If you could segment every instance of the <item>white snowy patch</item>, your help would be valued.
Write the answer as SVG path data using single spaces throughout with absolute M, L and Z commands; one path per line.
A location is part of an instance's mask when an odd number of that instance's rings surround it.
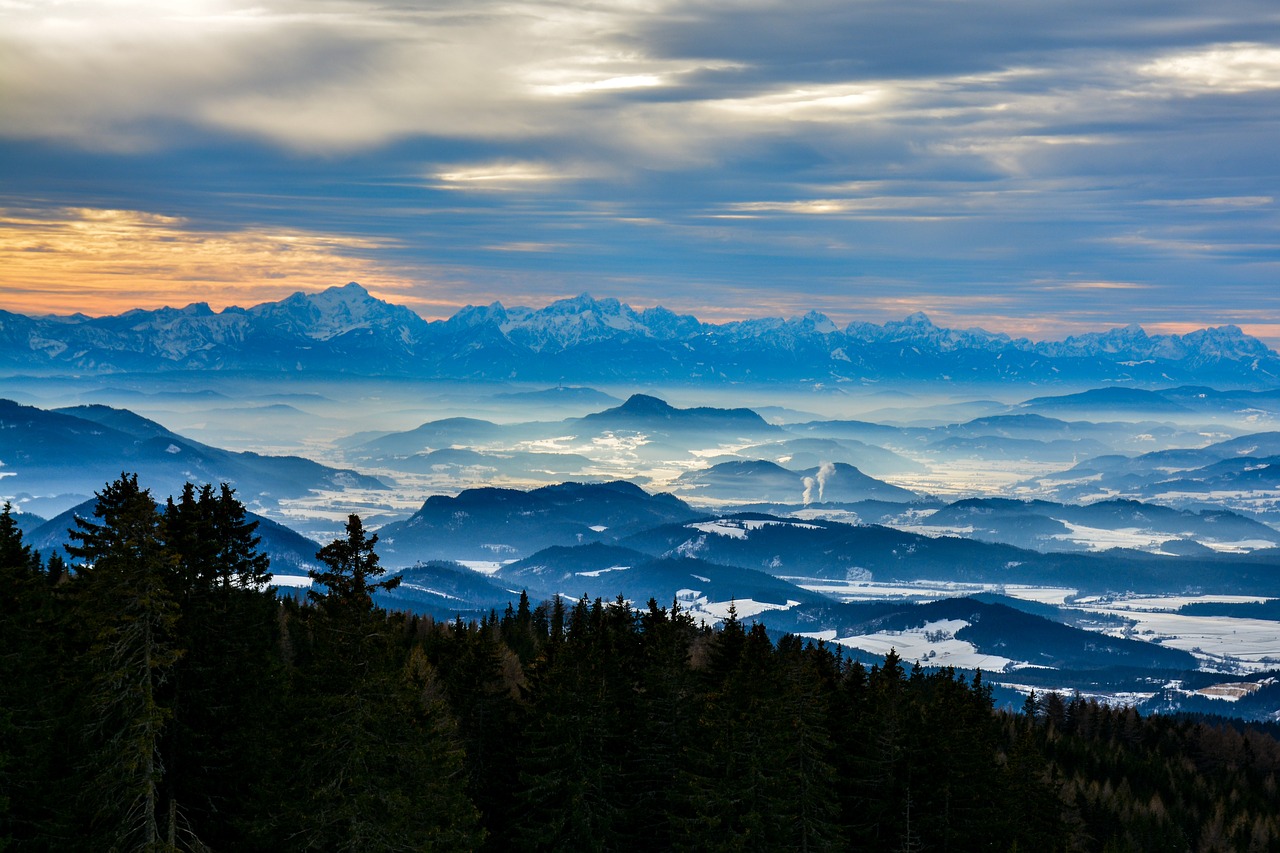
M 985 671 L 1003 671 L 1015 662 L 1010 659 L 995 655 L 982 654 L 969 642 L 956 639 L 955 633 L 970 624 L 964 620 L 938 620 L 904 631 L 884 631 L 873 634 L 840 638 L 833 640 L 841 645 L 885 656 L 893 648 L 904 661 L 917 662 L 931 666 L 951 666 L 968 669 L 979 668 Z
M 593 531 L 598 533 L 603 532 L 608 529 L 607 526 L 601 525 L 592 525 L 589 529 Z
M 270 585 L 275 587 L 298 588 L 309 588 L 312 584 L 312 579 L 308 576 L 304 576 L 273 574 Z
M 1068 599 L 1078 595 L 1078 589 L 1072 588 L 1024 586 L 1020 585 L 1005 585 L 1000 590 L 1009 597 L 1059 606 L 1066 604 Z
M 1267 540 L 1256 539 L 1252 540 L 1243 540 L 1228 542 L 1202 541 L 1203 544 L 1216 551 L 1228 553 L 1247 553 L 1257 550 L 1275 547 L 1275 543 Z
M 1099 551 L 1114 548 L 1128 548 L 1148 551 L 1157 550 L 1161 544 L 1171 538 L 1167 533 L 1155 533 L 1137 528 L 1121 528 L 1113 529 L 1097 528 L 1076 524 L 1055 518 L 1068 528 L 1068 533 L 1055 534 L 1052 538 L 1062 541 L 1071 541 L 1086 545 L 1090 550 Z
M 816 525 L 801 522 L 778 519 L 718 519 L 713 521 L 688 524 L 686 527 L 708 533 L 736 539 L 745 539 L 749 531 L 760 529 L 769 526 L 782 525 L 807 529 L 821 529 Z
M 1205 594 L 1201 595 L 1134 595 L 1112 596 L 1091 596 L 1078 599 L 1072 603 L 1089 609 L 1108 609 L 1173 612 L 1188 604 L 1203 603 L 1240 604 L 1263 603 L 1274 599 L 1264 596 L 1217 594 Z
M 630 569 L 630 566 L 615 566 L 607 568 L 583 572 L 576 572 L 574 576 L 597 578 L 606 573 L 611 572 L 624 571 Z
M 1154 697 L 1156 692 L 1148 692 L 1118 691 L 1114 692 L 1080 691 L 1073 687 L 1066 686 L 1058 688 L 1035 686 L 1000 680 L 992 683 L 1027 694 L 1034 692 L 1040 698 L 1053 691 L 1063 695 L 1079 694 L 1082 699 L 1095 701 L 1102 705 L 1119 708 L 1136 706 Z
M 502 553 L 515 554 L 519 551 L 513 546 L 503 543 L 483 543 L 479 546 L 496 554 L 504 554 Z
M 734 601 L 709 602 L 699 607 L 700 611 L 718 620 L 727 619 L 731 606 L 735 608 L 739 619 L 747 619 L 767 611 L 786 610 L 799 605 L 798 601 L 790 600 L 785 604 L 758 602 L 752 599 L 739 599 Z
M 747 533 L 744 527 L 722 521 L 714 521 L 712 522 L 704 522 L 687 525 L 687 527 L 706 533 L 710 533 L 736 539 L 746 539 Z
M 458 563 L 472 570 L 485 575 L 491 575 L 495 573 L 503 566 L 513 561 L 487 561 L 465 560 L 457 560 Z
M 1259 690 L 1263 684 L 1252 682 L 1236 682 L 1232 683 L 1224 683 L 1212 685 L 1198 689 L 1195 693 L 1204 697 L 1234 702 Z
M 870 579 L 870 574 L 860 575 L 865 569 L 852 568 L 845 580 L 788 576 L 783 578 L 808 590 L 832 596 L 842 601 L 890 600 L 918 600 L 923 601 L 970 595 L 983 592 L 1001 594 L 1022 599 L 1060 605 L 1077 594 L 1076 588 L 1042 587 L 1025 585 L 987 584 L 938 581 L 876 582 Z
M 1121 608 L 1108 608 L 1092 606 L 1090 610 L 1124 616 L 1138 623 L 1131 628 L 1105 632 L 1111 635 L 1143 640 L 1190 652 L 1200 661 L 1202 669 L 1230 672 L 1259 671 L 1276 668 L 1280 663 L 1280 633 L 1276 622 L 1267 620 L 1212 616 L 1199 616 Z
M 441 598 L 459 601 L 464 601 L 462 598 L 421 585 L 409 583 L 402 583 L 401 587 L 405 589 L 410 589 L 436 596 Z
M 170 443 L 166 449 L 166 453 L 171 454 L 177 454 L 182 452 L 181 448 L 174 444 Z

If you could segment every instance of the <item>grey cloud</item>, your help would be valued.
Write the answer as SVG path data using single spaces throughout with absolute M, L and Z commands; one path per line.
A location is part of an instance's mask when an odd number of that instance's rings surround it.
M 1078 49 L 1138 52 L 1208 43 L 1274 39 L 1280 32 L 1280 13 L 1266 0 L 1227 0 L 1210 8 L 1195 0 L 1124 2 L 1093 0 L 1069 3 L 1029 3 L 1016 0 L 973 2 L 799 0 L 795 2 L 753 4 L 747 7 L 712 2 L 680 4 L 680 14 L 641 21 L 636 43 L 661 56 L 712 58 L 737 61 L 812 79 L 860 77 L 955 75 L 1024 64 L 1055 64 L 1053 54 Z
M 1038 281 L 1132 281 L 1146 288 L 1099 290 L 1098 311 L 1242 310 L 1275 286 L 1275 204 L 1232 207 L 1158 202 L 1230 197 L 1279 197 L 1280 88 L 1240 80 L 1273 60 L 1266 52 L 1233 69 L 1205 52 L 1280 46 L 1280 13 L 1272 1 L 1039 3 L 804 0 L 782 3 L 527 4 L 516 16 L 497 3 L 275 3 L 248 20 L 153 33 L 145 20 L 104 30 L 80 54 L 52 51 L 25 27 L 0 25 L 0 129 L 11 154 L 0 157 L 0 186 L 29 197 L 181 214 L 226 228 L 247 220 L 390 238 L 379 255 L 406 275 L 480 291 L 556 295 L 591 290 L 647 302 L 687 299 L 691 281 L 706 285 L 709 301 L 878 307 L 880 292 L 901 292 L 927 311 L 929 302 L 1011 313 L 1073 310 L 1080 297 L 1022 285 Z M 443 180 L 518 166 L 547 180 Z M 1223 282 L 1236 308 L 1206 297 L 1205 281 Z

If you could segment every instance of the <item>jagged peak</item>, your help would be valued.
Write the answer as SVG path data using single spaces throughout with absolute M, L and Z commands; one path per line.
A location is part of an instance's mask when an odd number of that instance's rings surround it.
M 356 282 L 350 282 L 340 286 L 332 286 L 317 292 L 296 291 L 277 303 L 268 302 L 257 305 L 254 309 L 267 309 L 274 305 L 313 305 L 337 302 L 364 302 L 379 303 L 394 307 L 372 296 L 363 286 Z
M 816 332 L 823 334 L 828 334 L 840 331 L 838 326 L 825 314 L 816 310 L 811 310 L 801 317 L 801 323 L 810 327 Z
M 598 301 L 588 293 L 584 292 L 574 297 L 564 298 L 553 301 L 543 309 L 541 313 L 555 314 L 568 313 L 595 312 L 615 313 L 624 308 L 629 310 L 629 306 L 623 306 L 616 298 L 606 298 Z

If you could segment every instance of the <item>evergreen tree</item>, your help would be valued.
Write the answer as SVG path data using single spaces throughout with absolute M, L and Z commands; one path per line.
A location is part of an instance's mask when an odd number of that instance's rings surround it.
M 466 750 L 468 770 L 468 791 L 491 829 L 489 839 L 490 849 L 509 849 L 518 789 L 518 743 L 512 733 L 524 730 L 525 722 L 518 698 L 525 685 L 524 671 L 513 649 L 502 642 L 500 626 L 490 623 L 454 628 L 451 644 L 442 659 L 446 664 L 448 675 L 443 681 Z
M 43 645 L 38 634 L 37 619 L 45 590 L 40 581 L 41 568 L 39 555 L 27 545 L 13 517 L 11 504 L 6 502 L 0 512 L 0 851 L 22 830 L 12 826 L 10 790 L 21 800 L 24 792 L 15 783 L 17 766 L 32 759 L 27 741 L 33 731 L 32 720 L 23 721 L 15 717 L 14 710 L 27 702 L 26 692 L 36 688 L 36 677 L 42 674 Z M 25 812 L 19 801 L 18 812 Z
M 385 573 L 375 549 L 378 534 L 366 535 L 360 516 L 352 514 L 348 517 L 344 538 L 337 539 L 322 548 L 315 557 L 328 567 L 322 571 L 311 570 L 307 573 L 323 590 L 308 590 L 308 599 L 319 606 L 329 617 L 355 625 L 368 621 L 373 609 L 373 595 L 378 589 L 389 591 L 399 586 L 400 580 L 398 576 L 381 581 L 372 581 Z
M 161 783 L 165 770 L 160 746 L 172 709 L 164 688 L 182 654 L 175 636 L 179 612 L 171 590 L 176 563 L 160 538 L 161 516 L 149 492 L 139 487 L 136 475 L 124 475 L 100 491 L 94 513 L 97 522 L 77 517 L 68 551 L 77 562 L 77 619 L 88 635 L 88 649 L 84 659 L 88 684 L 86 717 L 94 722 L 87 738 L 92 782 L 81 790 L 97 798 L 93 826 L 103 844 L 100 849 L 152 851 L 172 849 L 176 838 L 178 803 L 161 801 Z
M 668 850 L 675 846 L 679 826 L 690 819 L 693 812 L 681 789 L 682 775 L 688 764 L 697 726 L 696 685 L 691 665 L 692 646 L 700 634 L 691 617 L 674 604 L 669 611 L 651 599 L 639 622 L 643 642 L 635 694 L 636 716 L 633 753 L 627 765 L 624 783 L 629 793 L 628 835 L 646 840 L 649 849 Z
M 366 536 L 359 516 L 350 515 L 344 536 L 321 549 L 316 556 L 328 567 L 311 575 L 324 589 L 310 593 L 313 604 L 308 616 L 312 636 L 299 672 L 300 703 L 296 741 L 301 757 L 300 777 L 295 783 L 306 795 L 292 806 L 293 834 L 284 838 L 289 847 L 356 853 L 474 849 L 482 838 L 450 735 L 453 725 L 442 705 L 423 699 L 434 695 L 434 677 L 413 657 L 406 666 L 385 613 L 373 607 L 373 591 L 394 588 L 400 578 L 375 581 L 383 572 L 374 548 L 377 536 Z
M 187 652 L 174 671 L 172 690 L 175 717 L 166 737 L 169 795 L 186 806 L 187 834 L 215 849 L 243 846 L 256 818 L 239 791 L 246 784 L 264 785 L 264 760 L 272 756 L 276 741 L 269 722 L 280 709 L 280 662 L 275 649 L 276 594 L 269 587 L 269 559 L 258 550 L 257 522 L 247 522 L 245 509 L 225 483 L 217 492 L 209 484 L 197 489 L 188 482 L 177 502 L 170 499 L 164 512 L 163 528 L 166 544 L 177 560 L 176 594 L 181 614 L 180 627 Z
M 592 606 L 584 595 L 570 612 L 565 640 L 532 679 L 531 698 L 534 708 L 527 748 L 521 757 L 522 815 L 518 829 L 520 846 L 531 849 L 604 851 L 629 849 L 630 843 L 624 832 L 625 806 L 621 799 L 622 746 L 618 741 L 622 709 L 616 704 L 617 680 L 630 677 L 621 662 L 613 660 L 606 627 L 605 608 L 598 599 Z

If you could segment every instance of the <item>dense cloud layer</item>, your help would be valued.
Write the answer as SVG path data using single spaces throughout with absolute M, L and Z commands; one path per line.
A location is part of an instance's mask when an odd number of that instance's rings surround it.
M 730 317 L 821 307 L 841 319 L 898 317 L 922 307 L 944 318 L 1046 334 L 1130 320 L 1171 329 L 1232 321 L 1272 341 L 1280 339 L 1275 140 L 1280 134 L 1280 14 L 1271 2 L 1177 3 L 884 2 L 505 4 L 473 2 L 399 8 L 378 3 L 208 0 L 193 4 L 71 2 L 6 6 L 0 13 L 0 239 L 9 308 L 106 309 L 83 294 L 134 272 L 123 259 L 90 254 L 92 222 L 162 220 L 194 244 L 222 234 L 226 272 L 208 274 L 151 261 L 133 303 L 173 302 L 174 281 L 199 281 L 199 297 L 226 304 L 219 281 L 271 295 L 359 276 L 436 315 L 452 304 L 498 299 L 535 302 L 583 289 Z M 282 254 L 276 280 L 232 249 L 267 245 L 285 232 L 312 255 Z

